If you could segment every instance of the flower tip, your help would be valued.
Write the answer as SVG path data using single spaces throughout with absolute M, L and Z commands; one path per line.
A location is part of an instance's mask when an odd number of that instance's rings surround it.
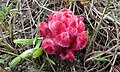
M 72 62 L 74 59 L 74 53 L 70 51 L 68 52 L 69 60 Z
M 79 18 L 81 22 L 82 21 L 84 20 L 84 17 L 81 17 Z
M 64 60 L 68 60 L 72 62 L 74 59 L 74 53 L 70 51 L 68 51 L 66 55 L 62 54 L 64 53 L 60 54 L 61 59 Z
M 64 8 L 59 11 L 61 12 L 72 13 L 72 11 L 68 9 Z

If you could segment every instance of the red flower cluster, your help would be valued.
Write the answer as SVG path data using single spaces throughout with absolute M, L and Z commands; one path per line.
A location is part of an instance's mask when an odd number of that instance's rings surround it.
M 41 22 L 38 28 L 40 36 L 42 36 L 44 39 L 41 46 L 42 46 L 42 49 L 49 54 L 57 55 L 61 57 L 62 60 L 68 60 L 73 61 L 74 59 L 74 53 L 85 47 L 87 43 L 87 38 L 85 28 L 85 26 L 83 22 L 84 18 L 83 17 L 79 17 L 73 14 L 72 11 L 71 11 L 67 9 L 62 9 L 62 10 L 55 12 L 51 13 L 49 18 L 48 23 L 44 22 Z

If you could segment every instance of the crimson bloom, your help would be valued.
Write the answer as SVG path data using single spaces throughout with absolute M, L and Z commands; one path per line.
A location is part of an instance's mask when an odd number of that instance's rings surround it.
M 86 44 L 87 44 L 87 40 L 88 40 L 86 35 L 85 26 L 83 21 L 84 19 L 83 17 L 79 17 L 73 14 L 72 11 L 69 10 L 64 8 L 65 9 L 63 9 L 59 11 L 54 12 L 50 14 L 48 22 L 42 22 L 40 23 L 38 28 L 40 36 L 44 38 L 44 39 L 41 46 L 42 46 L 42 49 L 49 54 L 51 54 L 55 55 L 60 56 L 62 60 L 68 60 L 73 61 L 74 59 L 74 53 L 77 52 L 82 49 L 85 48 Z

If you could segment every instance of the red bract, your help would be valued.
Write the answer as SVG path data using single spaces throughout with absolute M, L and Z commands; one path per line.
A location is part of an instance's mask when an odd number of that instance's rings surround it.
M 42 49 L 49 54 L 57 55 L 61 57 L 62 60 L 68 60 L 73 61 L 74 59 L 74 53 L 77 52 L 85 47 L 87 43 L 87 39 L 88 40 L 86 35 L 85 26 L 83 21 L 84 19 L 83 17 L 79 17 L 73 14 L 72 11 L 71 11 L 67 9 L 62 9 L 62 10 L 55 12 L 54 12 L 50 14 L 48 22 L 41 22 L 38 28 L 40 36 L 44 38 L 44 39 L 41 46 L 42 46 Z

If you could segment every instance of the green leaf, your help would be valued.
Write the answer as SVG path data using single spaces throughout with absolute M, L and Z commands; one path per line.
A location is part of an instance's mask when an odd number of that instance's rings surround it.
M 8 8 L 8 12 L 10 12 L 12 9 L 12 3 L 11 3 Z
M 25 44 L 33 45 L 31 44 L 33 44 L 33 40 L 31 39 L 17 39 L 13 41 L 15 42 L 13 43 Z
M 5 13 L 6 13 L 6 9 L 5 4 L 2 4 L 2 12 Z
M 33 54 L 33 58 L 36 58 L 40 56 L 40 54 L 41 56 L 43 52 L 42 48 L 38 48 Z
M 5 17 L 5 12 L 4 14 L 1 10 L 0 13 L 0 23 L 1 25 Z
M 94 58 L 94 60 L 105 62 L 109 61 L 107 62 L 111 61 L 108 59 L 106 59 L 112 55 L 107 55 L 109 56 L 105 56 L 100 58 L 101 57 L 97 58 Z M 97 56 L 99 54 L 103 52 L 104 51 L 95 51 L 95 55 L 94 53 L 93 56 Z
M 31 49 L 24 51 L 21 55 L 20 53 L 20 57 L 24 58 L 29 56 L 32 55 L 32 54 L 35 49 Z
M 27 57 L 31 55 L 35 49 L 31 49 L 27 50 L 12 60 L 13 61 L 9 64 L 10 68 L 14 67 L 15 66 L 20 62 L 21 58 L 23 58 Z
M 5 12 L 4 14 L 1 10 L 0 13 L 0 17 L 3 18 L 5 17 Z
M 5 59 L 4 61 L 4 59 L 0 59 L 0 64 L 4 64 Z
M 34 41 L 33 39 L 33 44 L 34 46 L 37 40 L 38 36 L 35 36 Z
M 109 62 L 111 60 L 104 58 L 94 58 L 94 60 L 105 62 Z
M 10 68 L 14 67 L 20 62 L 21 58 L 22 57 L 17 56 L 19 57 L 14 58 L 10 64 L 9 63 Z
M 42 41 L 43 40 L 38 40 L 37 45 L 36 43 L 35 49 L 38 49 L 39 48 Z
M 55 62 L 49 58 L 48 57 L 44 58 L 50 63 L 54 65 L 55 65 Z

